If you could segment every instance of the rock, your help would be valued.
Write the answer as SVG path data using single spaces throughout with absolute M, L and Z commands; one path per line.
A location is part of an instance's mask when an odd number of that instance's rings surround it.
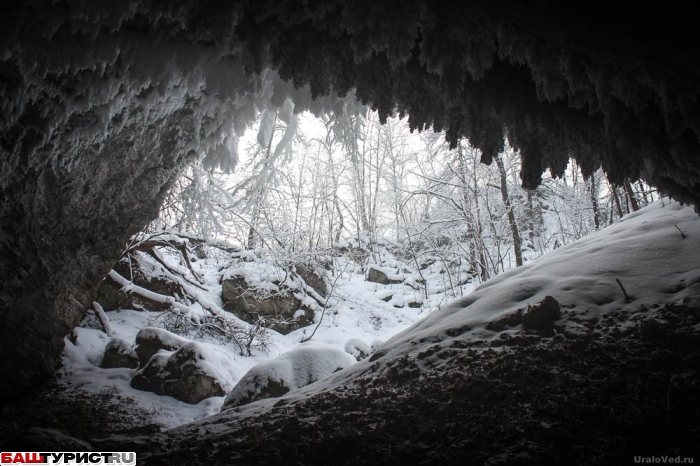
M 554 326 L 554 322 L 561 317 L 560 304 L 551 296 L 546 296 L 541 302 L 533 306 L 529 306 L 523 315 L 523 327 L 527 329 L 535 330 L 543 332 L 551 332 Z
M 373 353 L 377 351 L 384 343 L 384 340 L 381 340 L 377 339 L 375 340 L 374 340 L 370 343 L 371 353 Z
M 312 265 L 298 264 L 295 267 L 298 274 L 306 283 L 306 284 L 314 289 L 319 295 L 326 297 L 329 291 L 325 276 L 326 274 L 320 269 Z
M 344 352 L 332 347 L 315 343 L 306 343 L 274 359 L 255 366 L 246 373 L 227 396 L 222 409 L 226 409 L 250 403 L 262 399 L 279 397 L 290 391 L 300 388 L 327 377 L 333 373 L 349 366 L 356 362 L 355 358 Z
M 104 368 L 135 368 L 139 366 L 139 359 L 131 344 L 127 341 L 119 338 L 112 338 L 106 346 L 104 353 L 99 363 L 99 367 Z
M 356 338 L 352 338 L 347 341 L 344 347 L 345 352 L 353 356 L 358 362 L 368 357 L 372 352 L 371 346 L 361 340 Z
M 390 279 L 387 273 L 381 269 L 376 266 L 369 266 L 366 276 L 366 281 L 376 283 L 387 285 L 392 284 L 399 284 L 403 282 L 403 279 Z
M 251 323 L 256 322 L 258 318 L 264 318 L 271 324 L 269 328 L 284 334 L 313 323 L 314 314 L 313 310 L 303 307 L 301 301 L 292 295 L 292 290 L 287 289 L 273 294 L 269 293 L 266 295 L 259 291 L 250 288 L 244 276 L 238 275 L 222 280 L 222 298 L 225 304 L 224 309 L 231 312 L 244 321 Z
M 518 309 L 517 311 L 509 314 L 499 319 L 488 322 L 486 326 L 486 329 L 494 331 L 501 331 L 508 327 L 513 327 L 519 325 L 523 322 L 523 309 Z
M 645 320 L 640 324 L 639 328 L 643 341 L 661 343 L 668 339 L 669 333 L 665 325 L 657 320 L 652 318 Z
M 222 396 L 226 394 L 225 390 L 215 374 L 214 368 L 206 361 L 199 345 L 193 342 L 189 342 L 173 353 L 161 352 L 154 354 L 145 366 L 134 375 L 131 382 L 131 386 L 136 389 L 153 392 L 159 395 L 171 396 L 181 401 L 191 404 L 196 404 L 209 397 Z
M 122 291 L 122 286 L 107 276 L 102 282 L 98 290 L 96 301 L 101 304 L 105 311 L 121 309 L 144 309 L 154 311 L 163 311 L 169 308 L 169 304 L 151 300 L 135 294 L 127 294 Z M 164 277 L 154 277 L 147 274 L 141 269 L 141 262 L 134 260 L 129 264 L 128 258 L 122 258 L 113 266 L 113 270 L 136 285 L 165 296 L 172 296 L 179 291 L 178 284 Z
M 135 341 L 135 352 L 138 358 L 139 364 L 142 368 L 148 363 L 153 356 L 161 350 L 174 351 L 189 343 L 190 341 L 177 335 L 160 328 L 152 327 L 147 327 L 140 330 L 137 335 Z
M 52 101 L 58 106 L 40 113 L 2 120 L 4 141 L 0 153 L 5 168 L 1 174 L 0 223 L 0 259 L 0 314 L 5 324 L 0 329 L 1 373 L 14 375 L 0 382 L 0 398 L 7 400 L 48 378 L 60 363 L 65 335 L 75 328 L 92 302 L 104 277 L 123 251 L 125 241 L 155 217 L 163 200 L 184 164 L 188 152 L 183 148 L 196 128 L 192 111 L 177 105 L 153 119 L 136 98 L 125 103 L 122 113 L 105 119 L 99 136 L 91 130 L 95 107 L 73 112 L 75 107 L 65 93 Z M 17 89 L 40 89 L 28 82 L 41 83 L 44 78 L 18 75 Z M 37 93 L 22 106 L 27 109 L 42 107 Z M 4 87 L 0 92 L 4 103 L 14 91 Z M 83 82 L 87 89 L 93 89 L 89 70 Z M 16 62 L 17 70 L 34 67 Z M 89 132 L 96 137 L 78 136 Z M 41 133 L 39 128 L 47 128 L 48 133 Z M 54 119 L 60 113 L 66 118 Z

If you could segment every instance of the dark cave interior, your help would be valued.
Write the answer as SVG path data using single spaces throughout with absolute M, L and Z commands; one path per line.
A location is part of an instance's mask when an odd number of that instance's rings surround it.
M 643 179 L 676 200 L 700 206 L 700 56 L 697 52 L 698 31 L 689 5 L 619 6 L 601 2 L 570 4 L 546 1 L 441 3 L 424 1 L 284 1 L 62 1 L 5 1 L 0 8 L 0 293 L 3 401 L 40 385 L 58 365 L 64 336 L 76 326 L 126 239 L 150 221 L 186 160 L 203 153 L 211 165 L 233 167 L 220 133 L 241 133 L 260 107 L 279 107 L 290 97 L 297 111 L 352 113 L 349 94 L 384 117 L 395 113 L 408 118 L 412 128 L 444 130 L 451 144 L 464 137 L 482 151 L 482 161 L 489 163 L 507 141 L 523 155 L 523 186 L 536 187 L 544 170 L 560 175 L 571 157 L 577 160 L 586 176 L 601 166 L 612 181 Z

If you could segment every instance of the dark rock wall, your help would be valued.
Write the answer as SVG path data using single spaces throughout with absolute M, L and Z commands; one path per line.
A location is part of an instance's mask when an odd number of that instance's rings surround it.
M 56 366 L 65 335 L 77 325 L 85 308 L 91 304 L 94 291 L 122 250 L 127 239 L 156 215 L 161 201 L 174 180 L 183 161 L 183 153 L 177 150 L 176 128 L 192 127 L 192 112 L 180 110 L 146 127 L 131 125 L 102 143 L 86 146 L 62 167 L 48 162 L 54 150 L 61 147 L 61 140 L 42 144 L 27 165 L 23 164 L 21 152 L 13 149 L 23 144 L 27 137 L 21 138 L 9 149 L 2 148 L 3 179 L 0 203 L 2 222 L 0 229 L 0 280 L 3 284 L 0 293 L 0 309 L 3 324 L 0 328 L 0 340 L 3 352 L 2 374 L 12 374 L 13 385 L 19 387 L 47 374 Z

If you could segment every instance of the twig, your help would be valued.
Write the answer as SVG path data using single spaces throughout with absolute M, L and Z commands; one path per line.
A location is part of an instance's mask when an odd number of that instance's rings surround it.
M 318 323 L 309 337 L 303 337 L 300 343 L 303 343 L 310 340 L 315 334 L 317 330 L 320 326 L 323 320 L 325 313 L 327 309 L 327 305 L 323 306 L 322 314 L 320 318 Z M 326 305 L 332 296 L 332 295 L 338 281 L 347 268 L 350 262 L 347 262 L 343 270 L 337 276 L 334 281 L 331 289 L 326 300 Z
M 680 229 L 675 223 L 674 226 L 680 233 L 683 239 L 687 238 L 687 237 Z
M 625 300 L 626 303 L 629 303 L 633 301 L 633 298 L 628 295 L 620 280 L 617 277 L 616 280 L 623 293 Z

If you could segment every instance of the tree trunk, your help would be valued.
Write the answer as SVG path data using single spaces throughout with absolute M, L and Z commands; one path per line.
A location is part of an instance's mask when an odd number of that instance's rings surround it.
M 625 179 L 624 184 L 631 207 L 634 212 L 635 210 L 635 212 L 639 210 L 639 206 L 629 179 Z
M 598 200 L 597 193 L 597 187 L 595 181 L 595 174 L 593 174 L 589 177 L 588 184 L 588 188 L 593 209 L 593 216 L 595 228 L 598 231 L 600 227 L 600 216 Z
M 500 175 L 500 186 L 501 192 L 513 238 L 514 252 L 517 267 L 522 266 L 523 264 L 521 245 L 521 240 L 516 219 L 512 207 L 512 203 L 508 192 L 507 183 L 507 175 L 503 161 L 501 156 L 499 154 L 495 159 Z
M 618 189 L 617 185 L 613 184 L 611 184 L 612 191 L 613 195 L 613 197 L 618 215 L 621 219 L 623 217 L 623 213 L 617 189 Z

